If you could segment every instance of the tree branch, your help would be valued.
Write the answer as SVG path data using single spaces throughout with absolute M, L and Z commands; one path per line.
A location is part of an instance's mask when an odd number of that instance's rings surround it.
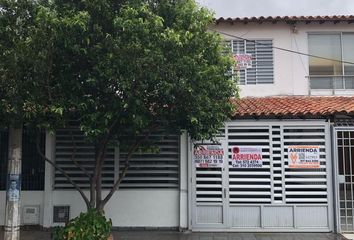
M 125 166 L 120 176 L 114 184 L 112 188 L 104 199 L 102 200 L 100 208 L 104 209 L 103 208 L 105 205 L 113 195 L 118 188 L 120 184 L 124 178 L 126 174 L 129 167 L 129 163 L 133 154 L 134 154 L 137 149 L 143 142 L 147 140 L 153 130 L 156 129 L 157 125 L 153 124 L 148 128 L 148 130 L 144 136 L 135 141 L 135 143 L 131 146 L 125 159 Z
M 87 170 L 87 169 L 82 166 L 75 160 L 75 156 L 77 151 L 76 145 L 73 137 L 72 131 L 70 131 L 72 142 L 73 148 L 74 146 L 73 152 L 71 156 L 71 160 L 73 161 L 77 168 L 78 167 L 89 179 L 90 181 L 92 177 L 92 176 Z
M 86 205 L 89 210 L 90 204 L 88 199 L 82 190 L 71 178 L 65 170 L 58 166 L 52 161 L 45 156 L 41 151 L 40 146 L 40 135 L 39 133 L 37 134 L 36 145 L 38 154 L 47 162 L 64 175 L 68 180 L 75 188 L 80 194 L 85 202 Z
M 107 145 L 110 139 L 109 139 L 111 135 L 112 131 L 112 130 L 115 126 L 117 122 L 115 119 L 108 129 L 107 133 L 105 135 L 102 139 L 99 144 L 100 147 L 97 156 L 95 160 L 96 164 L 95 163 L 94 173 L 90 183 L 90 202 L 91 206 L 94 206 L 102 203 L 98 203 L 97 200 L 101 201 L 102 196 L 101 195 L 101 184 L 97 184 L 99 180 L 100 182 L 102 178 L 98 175 L 101 175 L 103 163 L 104 163 Z M 95 191 L 96 188 L 96 193 Z

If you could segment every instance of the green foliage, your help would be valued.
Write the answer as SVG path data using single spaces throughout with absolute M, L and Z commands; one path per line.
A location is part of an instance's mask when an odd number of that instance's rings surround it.
M 177 134 L 185 129 L 193 139 L 210 139 L 233 113 L 234 108 L 230 98 L 238 95 L 235 82 L 230 75 L 230 69 L 233 63 L 230 55 L 225 54 L 224 47 L 220 36 L 208 30 L 213 20 L 213 16 L 207 9 L 199 7 L 194 0 L 41 0 L 2 0 L 0 4 L 0 126 L 14 125 L 25 123 L 30 128 L 38 128 L 53 131 L 57 128 L 65 125 L 73 119 L 77 120 L 88 141 L 94 143 L 98 151 L 91 189 L 101 193 L 101 176 L 103 153 L 108 144 L 118 144 L 122 148 L 154 152 L 159 150 L 152 148 L 153 142 L 141 144 L 140 139 L 149 129 L 163 129 L 167 132 Z M 102 194 L 97 194 L 97 200 L 89 206 L 102 209 L 107 199 L 101 200 Z M 87 205 L 88 199 L 82 194 Z
M 82 239 L 89 240 L 107 240 L 111 232 L 112 225 L 111 220 L 107 220 L 102 214 L 100 214 L 97 210 L 91 209 L 86 213 L 82 213 L 77 217 L 73 219 L 64 227 L 60 227 L 55 229 L 53 237 L 54 240 L 84 240 Z
M 112 139 L 122 142 L 127 135 L 138 136 L 149 126 L 157 122 L 170 133 L 186 129 L 194 139 L 209 138 L 233 112 L 233 107 L 229 99 L 237 94 L 235 84 L 228 74 L 232 61 L 229 56 L 222 55 L 223 48 L 220 36 L 208 31 L 213 16 L 207 9 L 198 7 L 193 0 L 158 0 L 140 1 L 93 0 L 69 1 L 65 0 L 43 1 L 18 1 L 4 0 L 0 17 L 0 49 L 2 53 L 0 61 L 0 101 L 3 119 L 15 119 L 38 126 L 52 129 L 72 118 L 80 119 L 80 125 L 90 141 L 97 142 L 113 129 Z
M 33 123 L 48 128 L 56 125 L 57 121 L 62 120 L 62 108 L 61 104 L 55 96 L 55 85 L 52 85 L 51 79 L 53 78 L 51 69 L 53 68 L 52 56 L 53 58 L 55 29 L 50 26 L 53 22 L 49 21 L 54 18 L 55 13 L 51 11 L 40 1 L 20 0 L 22 1 L 2 0 L 0 4 L 0 125 L 16 125 L 24 123 L 29 124 Z

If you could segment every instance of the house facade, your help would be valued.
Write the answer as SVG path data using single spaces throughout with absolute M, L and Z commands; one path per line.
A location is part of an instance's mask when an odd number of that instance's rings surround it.
M 218 142 L 193 142 L 186 133 L 179 136 L 165 136 L 158 132 L 154 134 L 160 148 L 160 153 L 139 152 L 135 154 L 126 178 L 105 209 L 107 217 L 111 218 L 114 227 L 133 228 L 164 228 L 187 229 L 194 231 L 238 231 L 281 232 L 354 232 L 354 224 L 354 138 L 354 16 L 312 16 L 306 17 L 265 17 L 217 19 L 210 30 L 218 32 L 224 37 L 238 62 L 233 72 L 238 79 L 241 91 L 241 100 L 234 100 L 237 108 L 234 118 L 226 123 L 217 136 Z M 40 160 L 29 133 L 23 132 L 23 169 L 21 201 L 22 225 L 38 224 L 44 227 L 60 225 L 68 219 L 76 216 L 86 208 L 80 196 L 62 174 Z M 71 160 L 73 140 L 77 148 L 76 161 L 93 161 L 95 148 L 84 141 L 81 133 L 74 123 L 72 127 L 58 130 L 55 135 L 42 133 L 42 148 L 47 157 L 54 160 L 71 175 L 82 188 L 89 186 L 87 180 Z M 0 132 L 0 225 L 4 224 L 6 193 L 6 166 L 10 134 L 6 131 Z M 110 148 L 104 165 L 103 186 L 108 189 L 118 177 L 120 165 L 125 153 L 116 148 Z

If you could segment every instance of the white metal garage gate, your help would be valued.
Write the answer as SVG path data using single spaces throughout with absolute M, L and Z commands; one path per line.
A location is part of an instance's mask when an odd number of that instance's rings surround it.
M 226 123 L 224 136 L 219 137 L 226 153 L 226 158 L 222 167 L 197 167 L 192 160 L 192 192 L 191 196 L 192 206 L 192 231 L 282 231 L 307 232 L 305 231 L 328 232 L 333 230 L 332 177 L 331 168 L 330 137 L 329 124 L 324 121 L 308 121 L 267 121 L 263 122 L 257 121 L 235 121 Z M 318 168 L 289 168 L 288 150 L 291 146 L 317 146 L 320 152 L 317 160 Z M 249 168 L 233 167 L 231 159 L 235 146 L 246 147 L 256 147 L 261 148 L 263 165 L 259 168 Z

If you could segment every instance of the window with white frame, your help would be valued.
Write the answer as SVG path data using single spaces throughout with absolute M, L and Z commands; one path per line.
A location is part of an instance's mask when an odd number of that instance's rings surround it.
M 311 89 L 354 89 L 354 63 L 354 53 L 354 33 L 311 33 L 308 35 L 309 53 L 310 54 L 309 61 L 309 71 L 310 85 Z
M 236 61 L 236 66 L 233 70 L 234 74 L 237 74 L 238 78 L 239 84 L 244 85 L 267 84 L 274 84 L 273 55 L 273 41 L 271 40 L 259 39 L 261 40 L 234 40 L 228 41 L 229 46 L 231 47 L 232 53 Z

